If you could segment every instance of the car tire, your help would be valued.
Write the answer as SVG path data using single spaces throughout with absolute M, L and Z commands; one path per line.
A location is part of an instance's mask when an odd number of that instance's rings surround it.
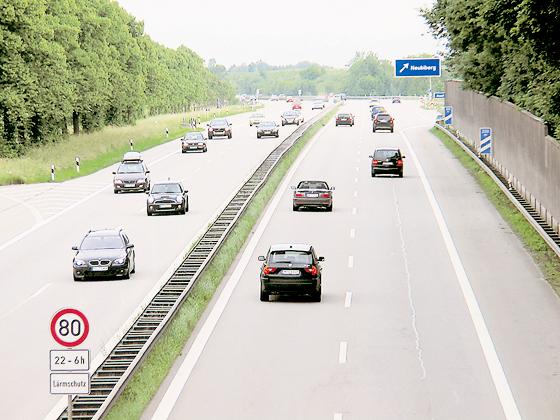
M 136 273 L 136 269 L 135 258 L 133 260 L 133 264 L 132 269 L 130 273 L 132 274 Z
M 73 279 L 75 282 L 83 280 L 81 278 L 77 277 L 74 275 L 73 274 Z
M 261 137 L 261 135 L 259 134 L 257 134 L 257 138 L 260 139 Z
M 130 261 L 127 268 L 127 271 L 125 275 L 123 275 L 123 279 L 130 279 L 131 272 L 130 263 Z
M 280 124 L 283 126 L 285 126 L 285 123 L 283 122 Z
M 333 208 L 333 207 L 332 203 L 330 206 L 326 207 L 326 211 L 328 212 L 332 212 Z
M 279 134 L 278 133 L 274 136 L 277 138 L 279 138 Z
M 153 214 L 151 211 L 147 210 L 147 216 L 152 216 Z
M 392 134 L 394 131 L 394 130 L 392 127 L 390 131 Z
M 322 293 L 321 292 L 321 287 L 319 287 L 319 290 L 313 293 L 312 296 L 312 301 L 315 302 L 321 302 Z
M 205 153 L 207 152 L 207 148 L 206 146 L 203 150 L 204 154 Z
M 228 134 L 227 138 L 228 136 L 228 139 L 230 139 L 232 138 L 232 134 L 230 134 L 232 133 Z
M 213 136 L 212 135 L 208 135 L 208 139 L 211 139 L 209 140 L 213 139 Z
M 184 213 L 186 214 L 189 210 L 189 203 L 188 198 L 186 201 Z
M 293 211 L 299 211 L 299 207 L 297 205 L 293 204 Z
M 400 178 L 403 178 L 403 171 L 400 171 L 398 174 L 399 179 Z
M 269 302 L 270 298 L 269 300 L 270 295 L 268 293 L 261 291 L 260 294 L 260 301 L 263 302 Z
M 371 172 L 371 176 L 374 177 L 376 176 L 376 174 L 375 170 L 372 170 Z
M 119 191 L 115 189 L 114 192 L 114 194 L 118 194 L 119 192 Z
M 373 127 L 372 130 L 373 133 L 377 132 L 376 131 L 375 127 Z

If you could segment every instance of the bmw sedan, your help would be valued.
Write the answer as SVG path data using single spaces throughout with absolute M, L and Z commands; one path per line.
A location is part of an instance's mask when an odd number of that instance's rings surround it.
M 333 205 L 333 195 L 334 187 L 329 187 L 327 183 L 323 181 L 302 181 L 295 187 L 291 187 L 294 191 L 293 196 L 293 211 L 297 211 L 303 207 L 324 208 L 328 212 L 332 211 Z
M 188 132 L 183 138 L 181 142 L 181 149 L 182 153 L 193 152 L 198 151 L 203 152 L 207 152 L 207 147 L 206 140 L 202 132 Z
M 130 241 L 128 237 L 122 229 L 104 229 L 100 230 L 90 230 L 83 239 L 80 245 L 72 247 L 76 254 L 73 260 L 73 277 L 75 281 L 97 278 L 107 278 L 114 277 L 128 279 L 131 274 L 135 272 L 135 257 L 134 246 Z
M 279 244 L 271 246 L 266 256 L 259 256 L 259 261 L 263 262 L 260 273 L 260 301 L 269 301 L 270 295 L 274 294 L 279 295 L 309 295 L 314 302 L 321 302 L 322 276 L 322 270 L 320 262 L 324 261 L 324 257 L 317 257 L 314 248 L 307 244 Z
M 282 122 L 282 126 L 287 125 L 295 124 L 298 125 L 303 122 L 303 118 L 302 118 L 301 114 L 295 111 L 285 111 L 281 116 Z
M 273 121 L 262 121 L 257 127 L 257 138 L 260 138 L 266 136 L 270 136 L 278 138 L 279 136 L 279 128 L 277 123 Z
M 180 182 L 166 181 L 168 182 L 162 182 L 154 183 L 148 194 L 147 203 L 147 215 L 151 216 L 155 213 L 171 213 L 169 212 L 184 214 L 189 211 L 188 191 L 184 189 Z

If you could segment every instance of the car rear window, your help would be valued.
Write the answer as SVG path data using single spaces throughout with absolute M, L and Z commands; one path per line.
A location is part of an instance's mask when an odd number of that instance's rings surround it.
M 390 118 L 390 115 L 386 113 L 378 113 L 377 116 L 379 118 Z
M 327 183 L 326 182 L 316 181 L 303 181 L 299 183 L 298 188 L 299 189 L 327 189 L 329 188 Z
M 400 156 L 400 152 L 397 150 L 376 150 L 374 154 L 374 159 L 379 160 L 383 160 L 391 158 L 397 158 Z
M 312 255 L 308 252 L 302 251 L 288 250 L 285 251 L 276 251 L 271 253 L 269 259 L 269 263 L 281 263 L 304 264 L 312 264 Z
M 349 118 L 350 116 L 350 114 L 339 114 L 338 117 L 341 118 Z
M 119 249 L 125 247 L 122 238 L 118 235 L 90 235 L 85 237 L 79 249 L 86 250 L 113 249 Z

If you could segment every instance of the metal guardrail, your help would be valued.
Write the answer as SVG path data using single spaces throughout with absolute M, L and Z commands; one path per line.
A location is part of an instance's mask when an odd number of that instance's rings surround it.
M 324 116 L 324 110 L 298 128 L 270 153 L 247 181 L 243 185 L 194 246 L 174 273 L 158 292 L 117 344 L 91 376 L 90 394 L 78 396 L 73 399 L 72 420 L 100 419 L 106 413 L 117 396 L 121 393 L 132 374 L 142 361 L 188 295 L 201 273 L 221 246 L 252 199 L 266 181 L 282 157 L 314 123 Z M 59 420 L 68 419 L 66 408 L 59 416 Z
M 450 131 L 439 124 L 434 125 L 453 140 L 489 175 L 502 191 L 537 232 L 545 241 L 550 248 L 560 257 L 560 237 L 547 220 L 543 219 L 537 211 L 501 173 L 494 165 L 478 156 L 477 152 L 469 145 L 462 141 Z

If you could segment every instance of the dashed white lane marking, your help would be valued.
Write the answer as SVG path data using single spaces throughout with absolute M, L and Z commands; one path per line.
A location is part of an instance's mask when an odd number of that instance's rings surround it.
M 354 191 L 354 192 L 353 196 L 356 197 L 358 196 L 358 191 Z
M 356 171 L 359 172 L 360 168 L 358 167 L 356 167 Z
M 4 319 L 18 310 L 26 304 L 38 296 L 43 292 L 49 287 L 50 287 L 52 283 L 48 283 L 44 285 L 40 288 L 40 289 L 13 308 L 9 311 L 1 315 L 0 316 L 0 320 Z
M 325 126 L 315 135 L 302 151 L 284 178 L 284 180 L 277 190 L 261 220 L 257 226 L 232 274 L 227 280 L 210 313 L 202 325 L 189 350 L 157 407 L 151 420 L 166 420 L 170 415 L 205 347 L 243 274 L 246 269 L 261 238 L 280 202 L 294 175 L 315 143 L 330 126 Z
M 354 266 L 354 258 L 353 256 L 349 256 L 348 259 L 348 268 L 353 268 Z
M 354 182 L 357 183 L 358 183 L 359 178 L 358 180 L 357 176 L 355 179 L 354 177 Z
M 507 420 L 522 420 L 502 365 L 487 327 L 482 313 L 466 272 L 447 225 L 441 209 L 421 164 L 405 132 L 400 130 L 401 135 L 405 142 L 416 168 L 445 244 L 451 262 L 473 323 L 488 367 L 504 413 Z
M 352 215 L 356 215 L 357 213 L 357 208 L 353 207 L 355 208 L 352 208 Z
M 339 363 L 341 364 L 345 364 L 347 360 L 347 342 L 343 341 L 341 343 L 340 341 L 339 352 Z
M 346 308 L 350 308 L 352 299 L 352 292 L 348 291 L 347 290 L 345 298 L 345 302 L 344 307 Z
M 343 420 L 343 414 L 341 413 L 334 413 L 333 418 L 333 420 Z
M 351 228 L 350 231 L 350 238 L 354 239 L 356 234 L 356 230 L 353 228 Z

